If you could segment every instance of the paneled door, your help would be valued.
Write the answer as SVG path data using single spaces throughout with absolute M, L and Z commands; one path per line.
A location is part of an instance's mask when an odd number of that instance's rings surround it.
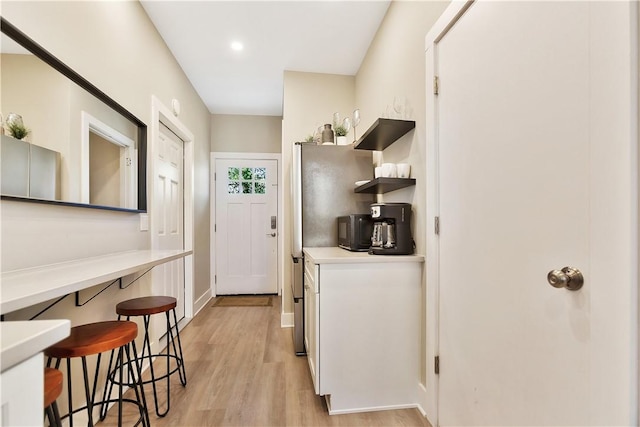
M 155 159 L 155 193 L 154 220 L 156 224 L 157 237 L 159 245 L 158 249 L 184 249 L 184 224 L 183 171 L 183 141 L 168 128 L 160 123 L 160 130 Z M 154 275 L 154 292 L 175 297 L 177 301 L 176 313 L 180 321 L 184 316 L 185 298 L 184 265 L 183 258 L 154 267 L 160 273 Z
M 633 214 L 638 194 L 632 167 L 637 139 L 630 130 L 637 126 L 632 87 L 634 50 L 630 11 L 628 2 L 506 2 L 478 1 L 470 5 L 453 25 L 447 24 L 427 55 L 427 69 L 433 68 L 438 78 L 435 104 L 438 183 L 433 200 L 439 205 L 439 233 L 428 236 L 437 241 L 439 293 L 439 426 L 551 426 L 629 425 L 635 414 L 637 320 L 634 313 L 637 283 L 637 236 Z M 579 280 L 565 266 L 582 271 L 585 285 L 578 289 L 562 288 L 564 281 L 573 286 Z
M 215 180 L 215 235 L 216 295 L 240 294 L 258 294 L 277 293 L 277 239 L 279 224 L 277 209 L 277 160 L 267 159 L 215 159 Z

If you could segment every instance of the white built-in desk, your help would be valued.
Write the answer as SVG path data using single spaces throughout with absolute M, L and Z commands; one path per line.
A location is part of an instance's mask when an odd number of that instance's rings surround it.
M 1 272 L 0 314 L 4 314 L 56 298 L 119 278 L 154 266 L 181 258 L 192 254 L 193 250 L 135 250 L 99 256 L 25 269 L 5 272 Z

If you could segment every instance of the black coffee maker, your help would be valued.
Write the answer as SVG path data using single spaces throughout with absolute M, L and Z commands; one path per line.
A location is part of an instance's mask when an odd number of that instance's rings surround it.
M 373 231 L 369 253 L 379 255 L 409 255 L 414 253 L 414 242 L 411 233 L 410 223 L 411 219 L 411 204 L 405 203 L 377 203 L 371 205 L 371 217 L 374 222 Z

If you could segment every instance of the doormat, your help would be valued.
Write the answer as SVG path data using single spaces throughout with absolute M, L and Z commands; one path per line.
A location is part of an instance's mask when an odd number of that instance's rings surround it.
M 272 296 L 222 296 L 217 298 L 211 307 L 236 307 L 261 306 L 265 307 L 272 306 Z

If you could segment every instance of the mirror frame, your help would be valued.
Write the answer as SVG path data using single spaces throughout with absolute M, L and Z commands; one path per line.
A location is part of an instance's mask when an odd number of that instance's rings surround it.
M 8 200 L 69 206 L 107 210 L 140 213 L 147 212 L 147 130 L 147 125 L 130 112 L 83 77 L 74 71 L 4 18 L 0 16 L 0 31 L 12 39 L 46 63 L 115 111 L 137 126 L 138 152 L 137 170 L 138 184 L 137 201 L 138 209 L 133 209 L 62 201 L 0 195 L 1 200 Z

